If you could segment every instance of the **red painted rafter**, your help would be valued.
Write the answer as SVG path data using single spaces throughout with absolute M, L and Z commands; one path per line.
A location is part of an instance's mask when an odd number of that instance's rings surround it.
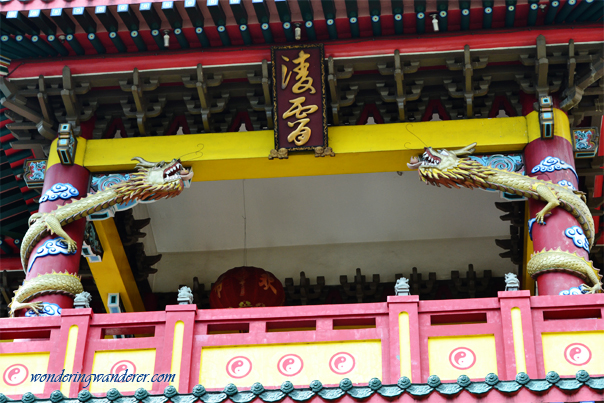
M 515 29 L 483 31 L 484 35 L 463 33 L 429 34 L 419 37 L 401 39 L 395 38 L 351 39 L 325 43 L 325 54 L 337 58 L 347 58 L 393 54 L 395 49 L 400 49 L 401 55 L 423 53 L 437 53 L 463 50 L 464 45 L 468 44 L 472 50 L 535 47 L 537 36 L 541 34 L 545 36 L 547 44 L 566 44 L 572 38 L 576 45 L 588 42 L 604 42 L 604 31 L 599 23 L 586 26 L 573 26 L 527 31 L 523 29 Z M 245 50 L 234 48 L 209 49 L 205 50 L 197 49 L 156 53 L 119 54 L 98 56 L 88 56 L 39 60 L 24 60 L 14 68 L 10 75 L 11 79 L 26 78 L 36 78 L 42 73 L 46 76 L 61 76 L 63 67 L 68 64 L 73 75 L 132 71 L 135 67 L 142 71 L 191 67 L 196 66 L 202 58 L 204 67 L 228 65 L 261 63 L 263 59 L 270 60 L 270 45 L 248 46 Z

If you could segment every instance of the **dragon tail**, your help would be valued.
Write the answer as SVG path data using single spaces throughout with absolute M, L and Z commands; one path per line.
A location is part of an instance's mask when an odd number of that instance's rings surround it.
M 545 272 L 551 272 L 560 271 L 572 273 L 579 276 L 583 280 L 590 282 L 593 286 L 584 286 L 591 294 L 602 290 L 602 276 L 599 270 L 593 266 L 593 262 L 588 261 L 574 253 L 563 251 L 559 248 L 554 250 L 549 250 L 543 249 L 542 251 L 533 253 L 527 265 L 527 270 L 530 276 L 534 278 Z

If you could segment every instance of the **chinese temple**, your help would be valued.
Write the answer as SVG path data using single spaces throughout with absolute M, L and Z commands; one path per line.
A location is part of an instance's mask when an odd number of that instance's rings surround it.
M 168 403 L 604 402 L 604 293 L 603 150 L 600 139 L 604 112 L 604 0 L 0 0 L 0 403 Z

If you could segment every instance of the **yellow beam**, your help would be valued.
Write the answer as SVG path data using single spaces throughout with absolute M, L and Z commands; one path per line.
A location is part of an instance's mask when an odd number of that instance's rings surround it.
M 106 309 L 109 312 L 107 301 L 109 293 L 119 293 L 125 310 L 128 312 L 140 312 L 145 311 L 144 305 L 130 267 L 113 218 L 101 221 L 95 221 L 94 225 L 103 249 L 103 253 L 102 262 L 93 263 L 89 263 L 90 268 Z
M 201 134 L 155 137 L 143 137 L 120 139 L 90 140 L 86 142 L 84 166 L 93 172 L 103 172 L 133 169 L 132 157 L 139 156 L 151 161 L 169 160 L 180 157 L 185 166 L 192 166 L 195 172 L 194 181 L 202 181 L 301 176 L 403 171 L 407 170 L 406 164 L 412 156 L 422 153 L 425 145 L 437 148 L 458 148 L 477 141 L 477 153 L 500 152 L 513 152 L 522 150 L 529 141 L 529 128 L 525 117 L 512 118 L 480 119 L 373 125 L 330 127 L 328 132 L 330 145 L 336 153 L 335 157 L 315 158 L 313 153 L 291 153 L 288 160 L 268 160 L 269 151 L 274 148 L 274 131 L 263 131 Z

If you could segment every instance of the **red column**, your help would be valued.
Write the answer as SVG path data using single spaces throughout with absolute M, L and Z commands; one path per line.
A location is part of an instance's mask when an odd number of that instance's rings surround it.
M 578 189 L 578 180 L 575 168 L 573 148 L 569 140 L 559 135 L 555 135 L 550 139 L 535 138 L 529 143 L 524 151 L 526 175 L 557 184 Z M 533 223 L 531 233 L 535 252 L 560 249 L 567 252 L 574 253 L 588 261 L 588 252 L 584 249 L 576 246 L 571 238 L 564 234 L 567 229 L 580 225 L 574 217 L 562 208 L 553 208 L 550 215 L 545 217 L 545 225 Z M 565 271 L 561 267 L 559 271 L 552 271 L 537 275 L 538 295 L 558 295 L 561 291 L 580 286 L 584 281 L 571 271 Z M 541 201 L 530 199 L 529 203 L 531 224 L 536 215 L 547 203 Z M 534 97 L 526 96 L 523 103 L 523 112 L 527 114 L 532 111 L 532 104 L 537 101 Z M 554 125 L 568 124 L 567 119 L 556 119 Z M 559 133 L 568 132 L 569 128 L 557 127 L 554 132 Z
M 53 211 L 59 206 L 64 205 L 87 195 L 89 180 L 89 171 L 80 165 L 63 165 L 59 163 L 51 166 L 46 171 L 39 212 L 46 213 Z M 77 251 L 73 254 L 58 253 L 54 254 L 37 254 L 38 250 L 44 246 L 47 241 L 57 238 L 57 235 L 47 235 L 35 246 L 29 258 L 29 267 L 24 268 L 26 272 L 26 281 L 36 277 L 41 274 L 56 272 L 67 272 L 73 274 L 78 274 L 82 244 L 86 222 L 85 218 L 81 219 L 62 227 L 65 231 L 77 244 Z M 47 294 L 35 298 L 30 302 L 41 301 L 57 305 L 61 308 L 73 308 L 73 300 L 70 296 L 59 294 Z M 46 201 L 42 201 L 47 193 L 52 196 L 57 194 L 50 189 L 58 183 L 77 190 L 77 196 L 63 198 L 66 194 L 49 197 Z M 24 309 L 17 312 L 17 316 L 24 316 L 28 310 Z M 50 199 L 56 197 L 55 201 Z

